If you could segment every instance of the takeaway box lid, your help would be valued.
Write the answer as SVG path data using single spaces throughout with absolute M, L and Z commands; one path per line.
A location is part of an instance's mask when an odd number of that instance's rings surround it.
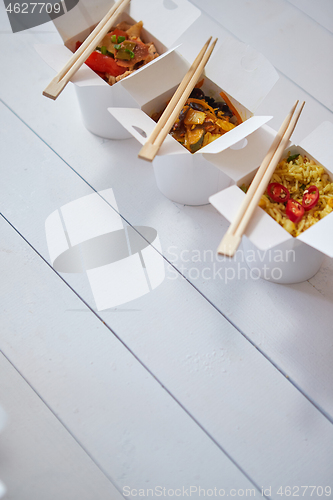
M 168 49 L 194 22 L 201 15 L 201 11 L 187 0 L 131 0 L 124 12 L 130 17 L 137 22 L 143 20 L 143 28 L 152 35 Z M 75 7 L 70 10 L 64 15 L 53 20 L 54 24 L 67 47 L 73 38 L 86 30 L 95 27 L 109 10 L 116 1 L 100 0 L 96 2 L 93 0 L 79 0 Z

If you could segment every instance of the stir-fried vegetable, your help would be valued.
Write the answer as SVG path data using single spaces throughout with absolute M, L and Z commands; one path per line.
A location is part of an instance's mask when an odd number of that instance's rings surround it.
M 85 61 L 87 65 L 101 77 L 111 85 L 128 75 L 143 65 L 148 63 L 159 55 L 153 43 L 144 44 L 140 37 L 143 25 L 142 20 L 134 25 L 130 25 L 124 22 L 119 24 L 106 35 L 93 53 Z M 81 44 L 81 42 L 77 42 L 76 51 Z
M 213 98 L 206 96 L 200 87 L 204 81 L 201 81 L 193 90 L 190 96 L 186 102 L 170 132 L 172 136 L 192 153 L 194 153 L 203 147 L 217 139 L 227 132 L 234 128 L 242 122 L 239 114 L 232 111 L 229 106 L 225 101 L 215 101 Z M 163 111 L 151 117 L 157 122 Z

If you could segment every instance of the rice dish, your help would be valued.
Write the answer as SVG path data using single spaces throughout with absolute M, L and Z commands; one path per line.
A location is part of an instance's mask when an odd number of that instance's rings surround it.
M 259 202 L 259 206 L 263 209 L 294 237 L 296 237 L 333 211 L 333 184 L 322 166 L 317 164 L 312 160 L 308 159 L 305 155 L 295 154 L 284 159 L 279 162 L 271 179 L 268 188 L 274 182 L 273 186 L 281 185 L 285 188 L 285 192 L 289 191 L 290 197 L 288 201 L 280 202 L 275 201 L 269 196 L 270 190 L 266 191 Z M 298 218 L 290 210 L 289 204 L 294 204 L 297 208 L 301 207 L 303 209 Z M 283 188 L 281 187 L 279 192 L 284 196 Z M 317 193 L 316 200 L 313 193 Z M 313 201 L 309 201 L 312 195 Z

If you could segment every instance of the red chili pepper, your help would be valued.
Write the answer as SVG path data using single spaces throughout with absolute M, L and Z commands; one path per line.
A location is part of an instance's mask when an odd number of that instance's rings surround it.
M 94 51 L 88 58 L 85 62 L 93 71 L 100 73 L 107 73 L 115 77 L 120 75 L 126 71 L 126 68 L 120 67 L 113 58 L 107 55 L 104 55 L 98 52 Z
M 300 203 L 293 199 L 289 199 L 286 206 L 286 214 L 290 220 L 296 224 L 301 220 L 304 214 L 304 209 L 302 205 Z
M 290 194 L 287 188 L 281 184 L 277 183 L 270 183 L 267 188 L 267 192 L 269 196 L 273 201 L 281 203 L 287 203 L 290 197 Z
M 313 185 L 304 191 L 302 203 L 303 208 L 307 211 L 314 207 L 317 203 L 319 198 L 319 192 L 318 188 L 314 185 Z

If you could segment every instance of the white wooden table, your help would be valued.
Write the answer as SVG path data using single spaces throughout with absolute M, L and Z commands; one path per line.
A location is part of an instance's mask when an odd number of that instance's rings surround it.
M 227 282 L 219 277 L 205 279 L 202 270 L 217 265 L 209 259 L 193 262 L 193 249 L 201 256 L 213 254 L 228 225 L 212 206 L 183 206 L 166 199 L 156 187 L 151 165 L 136 158 L 140 147 L 136 140 L 109 141 L 90 134 L 83 125 L 72 85 L 68 86 L 55 103 L 42 96 L 42 91 L 55 74 L 34 51 L 35 43 L 59 43 L 60 37 L 51 23 L 13 34 L 1 2 L 1 56 L 0 111 L 1 120 L 0 249 L 1 332 L 0 337 L 0 405 L 7 415 L 7 423 L 0 435 L 0 478 L 7 487 L 6 500 L 88 500 L 145 497 L 265 497 L 277 499 L 292 496 L 310 498 L 333 497 L 333 309 L 333 261 L 327 257 L 319 272 L 308 282 L 287 286 L 241 276 Z M 192 0 L 204 13 L 181 39 L 185 46 L 195 39 L 200 45 L 210 33 L 220 39 L 229 34 L 261 51 L 278 70 L 280 79 L 256 113 L 275 116 L 269 124 L 276 130 L 296 98 L 307 102 L 292 140 L 297 143 L 323 121 L 333 121 L 333 4 L 331 0 Z M 151 247 L 155 260 L 164 267 L 166 276 L 162 283 L 145 295 L 116 307 L 98 311 L 85 273 L 58 273 L 51 265 L 45 233 L 46 217 L 67 203 L 112 187 L 125 226 L 148 226 L 157 230 L 163 253 Z M 105 209 L 115 212 L 106 200 Z

